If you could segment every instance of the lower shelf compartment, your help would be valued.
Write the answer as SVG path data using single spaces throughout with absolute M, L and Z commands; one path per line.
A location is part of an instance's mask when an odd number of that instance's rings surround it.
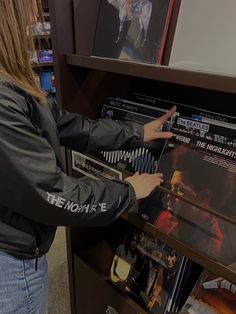
M 143 309 L 127 296 L 121 294 L 106 281 L 106 279 L 98 274 L 76 255 L 74 255 L 75 285 L 75 293 L 76 313 L 81 314 L 81 313 L 86 314 L 144 314 L 146 313 Z

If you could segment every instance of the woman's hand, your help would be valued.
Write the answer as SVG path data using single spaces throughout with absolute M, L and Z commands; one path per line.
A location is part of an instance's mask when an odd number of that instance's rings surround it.
M 133 186 L 136 196 L 136 200 L 142 199 L 150 195 L 153 190 L 163 182 L 163 178 L 162 180 L 163 175 L 159 173 L 154 174 L 150 174 L 144 173 L 146 174 L 141 174 L 135 173 L 134 175 L 125 179 L 125 181 L 127 181 Z
M 164 132 L 160 131 L 161 126 L 165 124 L 170 117 L 176 112 L 176 106 L 174 106 L 166 113 L 157 119 L 150 122 L 144 125 L 144 143 L 157 139 L 167 139 L 172 137 L 174 133 L 170 132 Z

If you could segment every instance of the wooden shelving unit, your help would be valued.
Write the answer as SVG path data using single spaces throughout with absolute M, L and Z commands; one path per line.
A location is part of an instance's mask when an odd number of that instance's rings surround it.
M 49 62 L 45 63 L 33 64 L 33 68 L 37 68 L 35 69 L 40 68 L 53 67 L 53 62 Z
M 55 94 L 54 89 L 51 85 L 51 89 L 50 87 L 51 83 L 50 84 L 50 80 L 53 81 L 51 73 L 53 73 L 54 69 L 54 62 L 46 62 L 40 63 L 39 61 L 39 57 L 37 57 L 38 61 L 37 63 L 32 62 L 32 67 L 34 71 L 38 81 L 41 87 L 42 88 L 49 92 L 53 95 Z M 38 56 L 38 51 L 52 49 L 51 34 L 34 34 L 33 37 L 35 45 L 35 52 Z M 48 1 L 44 0 L 41 0 L 42 8 L 43 8 L 43 12 L 42 12 L 44 17 L 43 20 L 48 23 L 50 22 L 49 5 Z M 45 72 L 48 72 L 48 76 L 46 81 L 45 77 L 46 76 Z
M 43 34 L 41 35 L 33 35 L 34 39 L 37 40 L 46 39 L 47 40 L 51 38 L 51 35 L 49 34 Z
M 198 104 L 212 111 L 216 111 L 235 116 L 236 87 L 236 76 L 233 76 L 174 68 L 166 65 L 152 65 L 90 56 L 89 50 L 92 46 L 93 37 L 91 32 L 95 26 L 90 27 L 90 16 L 83 14 L 83 9 L 92 5 L 94 9 L 98 8 L 99 1 L 89 0 L 85 2 L 74 0 L 74 14 L 71 0 L 51 0 L 49 4 L 52 24 L 52 42 L 54 53 L 54 67 L 57 89 L 57 102 L 65 109 L 84 114 L 92 118 L 98 117 L 102 106 L 107 96 L 129 96 L 138 91 L 148 95 L 157 94 L 164 99 L 187 104 Z M 78 275 L 78 266 L 75 261 L 80 259 L 82 248 L 89 247 L 97 233 L 107 238 L 107 229 L 87 228 L 67 228 L 67 246 L 71 304 L 72 313 L 82 313 L 79 307 L 80 297 L 77 292 L 82 288 L 77 282 L 84 279 Z M 201 265 L 205 268 L 223 277 L 236 284 L 236 272 L 198 252 L 172 237 L 165 234 L 140 218 L 136 213 L 129 213 L 122 216 L 121 221 L 127 221 L 130 225 L 135 226 L 167 244 Z M 79 14 L 86 25 L 82 27 L 84 42 L 84 48 L 82 40 L 77 46 L 75 38 L 78 25 L 74 26 L 75 15 L 80 8 Z M 168 65 L 168 58 L 170 54 L 171 44 L 170 39 L 167 43 L 164 60 Z M 67 151 L 67 171 L 71 175 L 70 151 Z M 180 1 L 176 1 L 175 14 L 177 14 Z M 79 55 L 78 48 L 85 51 L 87 55 Z M 171 32 L 169 38 L 173 37 L 174 25 L 171 25 Z M 176 23 L 176 15 L 173 19 Z M 96 16 L 93 10 L 92 15 Z

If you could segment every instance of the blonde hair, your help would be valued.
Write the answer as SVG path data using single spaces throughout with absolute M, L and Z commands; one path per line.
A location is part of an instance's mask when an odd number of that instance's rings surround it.
M 37 84 L 30 60 L 29 53 L 35 50 L 31 25 L 37 20 L 37 16 L 39 15 L 42 21 L 42 9 L 40 0 L 0 0 L 0 74 L 8 80 L 12 81 L 41 102 L 45 102 L 46 95 Z

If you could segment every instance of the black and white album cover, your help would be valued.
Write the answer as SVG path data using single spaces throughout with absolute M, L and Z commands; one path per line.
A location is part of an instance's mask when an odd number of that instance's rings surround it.
M 112 168 L 90 156 L 74 151 L 72 151 L 72 167 L 73 175 L 77 177 L 86 176 L 95 179 L 104 179 L 104 178 L 112 180 L 115 179 L 122 179 L 122 173 Z
M 125 173 L 133 173 L 137 172 L 142 173 L 155 173 L 160 155 L 166 142 L 164 138 L 157 141 L 152 141 L 134 149 L 127 150 L 105 151 L 96 152 L 96 157 L 100 159 L 116 169 L 124 172 Z M 116 120 L 120 120 L 128 122 L 134 122 L 143 125 L 163 115 L 167 110 L 139 104 L 139 103 L 132 102 L 122 99 L 108 99 L 106 104 L 104 104 L 102 112 L 102 118 Z M 160 129 L 164 131 L 169 131 L 173 122 L 172 118 Z

